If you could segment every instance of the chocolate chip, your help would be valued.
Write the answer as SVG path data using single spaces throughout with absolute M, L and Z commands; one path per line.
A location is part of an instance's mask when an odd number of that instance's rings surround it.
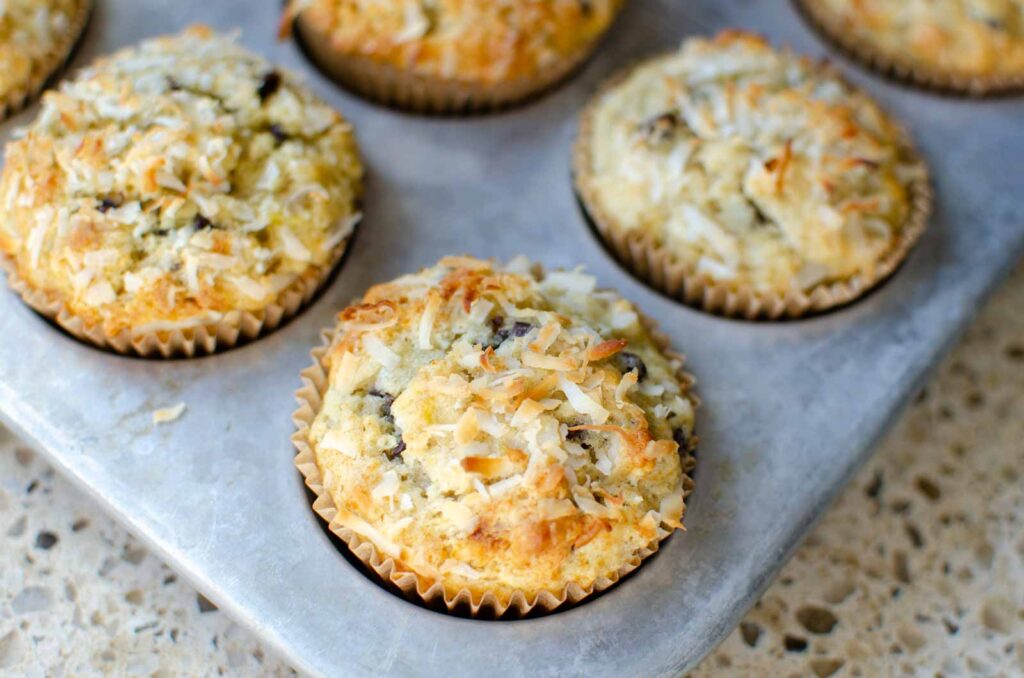
M 391 411 L 392 405 L 395 399 L 393 395 L 374 389 L 370 391 L 368 395 L 382 399 L 381 408 L 381 416 L 387 421 L 392 424 L 394 424 L 393 416 Z
M 393 460 L 402 454 L 406 448 L 406 443 L 405 445 L 404 439 L 400 439 L 398 443 L 395 447 L 385 453 L 389 460 Z
M 272 70 L 265 74 L 261 83 L 257 90 L 257 93 L 261 102 L 265 102 L 270 97 L 278 91 L 281 83 L 281 75 L 276 71 Z
M 534 328 L 532 324 L 524 322 L 518 321 L 515 322 L 511 331 L 512 336 L 519 337 L 525 336 L 527 334 Z
M 181 90 L 182 88 L 181 84 L 174 78 L 168 75 L 166 78 L 167 85 L 170 90 L 175 91 Z
M 492 318 L 490 324 L 494 335 L 491 340 L 484 345 L 496 350 L 499 347 L 511 336 L 520 337 L 527 335 L 533 329 L 533 325 L 529 323 L 520 321 L 516 321 L 511 328 L 503 327 L 505 321 L 504 317 L 499 315 Z
M 119 204 L 113 200 L 106 198 L 101 200 L 100 204 L 97 208 L 98 212 L 105 213 L 111 209 L 115 208 L 119 206 Z
M 280 124 L 276 123 L 269 126 L 269 131 L 273 136 L 278 144 L 279 145 L 288 140 L 289 136 Z
M 195 230 L 212 229 L 219 229 L 220 227 L 215 224 L 201 214 L 197 214 L 193 221 L 193 227 Z
M 647 375 L 647 369 L 645 364 L 639 356 L 630 352 L 621 352 L 615 355 L 615 362 L 621 372 L 625 373 L 637 370 L 637 377 L 638 381 L 643 381 Z
M 54 546 L 58 541 L 57 535 L 49 531 L 42 531 L 37 534 L 35 542 L 35 547 L 42 550 L 48 550 Z
M 639 132 L 648 143 L 657 144 L 668 141 L 679 127 L 681 121 L 675 112 L 669 111 L 654 116 L 641 123 L 638 128 Z

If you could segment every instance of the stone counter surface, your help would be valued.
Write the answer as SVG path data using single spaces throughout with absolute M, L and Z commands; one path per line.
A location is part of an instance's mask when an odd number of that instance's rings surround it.
M 1022 264 L 994 297 L 864 469 L 819 524 L 744 621 L 692 675 L 873 676 L 883 675 L 1008 676 L 1024 674 L 1024 268 Z M 295 672 L 177 576 L 10 434 L 0 430 L 0 676 L 184 675 L 287 676 Z

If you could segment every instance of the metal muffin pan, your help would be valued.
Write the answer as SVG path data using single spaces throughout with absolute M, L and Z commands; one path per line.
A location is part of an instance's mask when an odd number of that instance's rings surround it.
M 726 320 L 701 313 L 658 295 L 620 269 L 586 225 L 573 195 L 568 168 L 578 109 L 601 80 L 630 60 L 669 48 L 684 36 L 733 26 L 758 30 L 807 54 L 826 54 L 828 47 L 780 0 L 717 2 L 710 0 L 633 0 L 593 61 L 577 77 L 542 99 L 510 113 L 467 119 L 420 118 L 376 107 L 341 91 L 309 67 L 294 43 L 275 43 L 278 1 L 102 0 L 75 64 L 199 20 L 225 30 L 240 27 L 244 45 L 306 75 L 314 88 L 355 123 L 369 172 L 364 222 L 343 268 L 323 296 L 288 326 L 254 343 L 213 357 L 184 361 L 144 361 L 105 353 L 76 342 L 38 317 L 8 291 L 0 292 L 0 413 L 3 419 L 221 607 L 268 642 L 298 668 L 315 675 L 670 676 L 689 669 L 732 628 L 834 497 L 985 296 L 1024 251 L 1024 199 L 1018 167 L 1024 156 L 1024 99 L 973 101 L 946 98 L 888 83 L 842 61 L 850 75 L 909 125 L 932 167 L 937 196 L 936 214 L 921 244 L 888 284 L 851 307 L 809 320 L 769 324 Z M 332 324 L 336 312 L 370 285 L 422 267 L 451 252 L 506 258 L 522 253 L 551 267 L 584 265 L 605 286 L 615 287 L 660 322 L 699 379 L 699 465 L 684 534 L 677 534 L 633 576 L 604 595 L 563 613 L 519 621 L 475 621 L 423 609 L 391 594 L 365 578 L 332 546 L 309 507 L 289 440 L 294 391 L 321 329 Z M 153 426 L 152 410 L 179 402 L 188 406 L 180 421 Z M 35 107 L 2 127 L 5 135 L 34 115 Z

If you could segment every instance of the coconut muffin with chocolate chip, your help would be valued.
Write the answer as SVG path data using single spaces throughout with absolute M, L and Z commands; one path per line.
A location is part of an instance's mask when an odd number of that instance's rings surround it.
M 67 59 L 86 25 L 92 4 L 91 0 L 5 0 L 0 6 L 0 117 L 20 109 L 29 97 L 34 96 Z
M 296 19 L 305 44 L 319 64 L 346 86 L 383 103 L 426 112 L 470 112 L 509 105 L 544 90 L 569 74 L 589 56 L 624 4 L 624 0 L 380 0 L 368 3 L 356 0 L 290 0 L 282 23 L 285 32 Z
M 0 250 L 9 260 L 11 281 L 28 301 L 78 335 L 115 348 L 140 350 L 139 337 L 171 332 L 200 333 L 230 344 L 232 332 L 253 335 L 274 325 L 308 298 L 336 263 L 358 218 L 362 171 L 351 126 L 292 76 L 205 28 L 197 26 L 177 36 L 154 39 L 101 60 L 45 97 L 41 112 L 21 138 L 9 145 L 0 187 Z M 210 342 L 194 350 L 211 350 Z
M 923 83 L 980 93 L 1024 87 L 1024 0 L 931 0 L 927 1 L 887 0 L 801 0 L 800 5 L 830 37 L 865 60 L 886 70 L 896 69 L 900 74 Z
M 667 293 L 729 315 L 796 315 L 849 301 L 891 273 L 923 230 L 930 197 L 925 168 L 900 126 L 864 93 L 854 88 L 825 65 L 775 49 L 758 36 L 732 31 L 713 38 L 688 39 L 677 51 L 640 64 L 601 90 L 584 113 L 574 160 L 575 182 L 588 212 L 621 260 Z
M 299 435 L 314 457 L 320 490 L 333 503 L 332 527 L 371 543 L 379 553 L 367 561 L 394 581 L 412 572 L 420 595 L 432 586 L 450 602 L 463 594 L 476 606 L 488 595 L 500 614 L 518 594 L 521 612 L 533 606 L 541 595 L 549 607 L 605 587 L 638 565 L 670 531 L 681 528 L 693 436 L 694 400 L 679 357 L 667 351 L 633 305 L 614 292 L 595 289 L 594 279 L 578 271 L 541 274 L 521 260 L 505 267 L 466 257 L 448 257 L 432 268 L 374 287 L 358 303 L 344 310 L 323 364 L 327 372 L 308 428 Z

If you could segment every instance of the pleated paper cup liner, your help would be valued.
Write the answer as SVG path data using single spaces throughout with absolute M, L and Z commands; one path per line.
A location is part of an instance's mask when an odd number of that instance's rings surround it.
M 190 358 L 219 352 L 268 334 L 299 313 L 331 276 L 346 249 L 351 236 L 337 246 L 330 265 L 309 269 L 279 293 L 274 302 L 257 311 L 228 311 L 192 327 L 163 330 L 143 330 L 124 329 L 115 334 L 106 331 L 101 323 L 89 324 L 69 310 L 60 296 L 37 288 L 20 276 L 13 261 L 8 257 L 0 255 L 0 267 L 6 272 L 9 286 L 35 311 L 54 322 L 73 337 L 100 348 L 127 355 L 134 355 L 145 358 Z
M 326 523 L 330 532 L 344 542 L 350 552 L 385 584 L 396 590 L 408 600 L 453 613 L 465 611 L 472 617 L 487 619 L 512 618 L 552 612 L 563 606 L 578 603 L 592 595 L 607 589 L 632 572 L 659 549 L 660 543 L 672 534 L 659 525 L 656 538 L 633 556 L 632 560 L 587 586 L 571 583 L 560 590 L 531 594 L 517 590 L 470 591 L 418 573 L 401 561 L 383 552 L 370 539 L 353 529 L 344 511 L 340 511 L 326 488 L 309 439 L 310 428 L 321 408 L 328 388 L 329 370 L 327 359 L 334 334 L 332 328 L 322 331 L 322 344 L 311 352 L 314 363 L 301 372 L 302 387 L 294 394 L 299 405 L 292 416 L 296 429 L 291 439 L 297 452 L 294 462 L 315 498 L 312 508 Z M 688 448 L 680 451 L 684 474 L 683 491 L 684 499 L 692 492 L 694 485 L 691 474 L 696 464 L 694 453 L 698 439 L 692 435 Z M 642 318 L 658 345 L 671 357 L 683 360 L 683 356 L 668 350 L 668 338 L 660 333 L 649 318 Z M 681 368 L 677 375 L 686 395 L 697 406 L 700 400 L 692 393 L 695 379 Z
M 822 312 L 851 303 L 882 282 L 895 272 L 925 231 L 932 207 L 933 194 L 926 166 L 914 149 L 909 133 L 901 129 L 901 145 L 920 167 L 922 176 L 910 186 L 910 211 L 892 246 L 869 273 L 817 285 L 808 290 L 775 291 L 717 281 L 696 270 L 696 264 L 681 261 L 670 248 L 650 234 L 621 227 L 615 218 L 602 208 L 592 176 L 592 151 L 590 147 L 594 110 L 607 91 L 624 81 L 640 63 L 615 75 L 601 86 L 581 115 L 578 135 L 573 151 L 572 166 L 575 189 L 586 216 L 617 260 L 641 280 L 660 292 L 687 305 L 724 317 L 752 320 L 794 319 Z
M 942 94 L 974 97 L 1003 96 L 1024 92 L 1024 73 L 980 75 L 951 71 L 929 66 L 909 59 L 883 53 L 878 47 L 855 35 L 844 26 L 842 20 L 812 0 L 793 0 L 800 13 L 827 41 L 864 66 L 892 79 Z
M 428 76 L 407 71 L 362 55 L 346 54 L 334 49 L 329 34 L 317 29 L 313 22 L 304 20 L 304 13 L 295 20 L 300 41 L 317 66 L 341 85 L 367 99 L 385 106 L 415 113 L 439 115 L 468 115 L 499 111 L 538 97 L 569 77 L 587 61 L 601 40 L 596 39 L 583 48 L 543 68 L 530 77 L 490 84 Z
M 0 122 L 18 112 L 37 97 L 47 84 L 67 63 L 76 45 L 81 38 L 88 23 L 93 7 L 93 0 L 78 0 L 66 31 L 43 59 L 33 77 L 21 85 L 13 89 L 0 99 Z

